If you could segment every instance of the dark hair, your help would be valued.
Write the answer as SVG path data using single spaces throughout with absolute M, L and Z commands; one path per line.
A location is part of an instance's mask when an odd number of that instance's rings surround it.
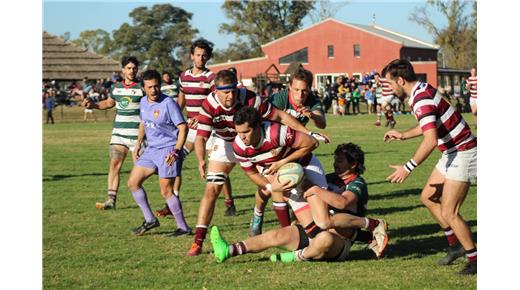
M 125 67 L 128 63 L 132 63 L 137 67 L 139 66 L 139 62 L 136 57 L 132 56 L 123 56 L 121 61 L 122 67 Z
M 153 79 L 157 80 L 159 85 L 161 84 L 161 75 L 157 72 L 159 71 L 153 70 L 148 70 L 144 72 L 142 78 L 144 84 L 145 79 L 146 80 L 153 80 Z
M 338 145 L 334 152 L 335 155 L 341 155 L 345 156 L 348 162 L 351 163 L 356 163 L 355 171 L 359 174 L 361 174 L 365 171 L 364 160 L 364 153 L 359 146 L 353 143 L 349 143 L 345 144 L 346 143 Z
M 231 67 L 227 69 L 232 72 L 236 75 L 237 75 L 237 69 L 235 67 Z
M 190 51 L 191 54 L 194 54 L 195 48 L 199 48 L 204 49 L 209 59 L 212 57 L 213 48 L 214 44 L 211 42 L 203 38 L 199 38 L 194 41 L 191 46 Z
M 302 81 L 306 82 L 306 83 L 309 88 L 312 86 L 313 80 L 313 76 L 312 72 L 301 67 L 298 70 L 291 75 L 289 80 L 289 84 L 292 84 L 293 79 L 301 80 Z
M 412 64 L 408 60 L 404 59 L 395 59 L 384 67 L 381 73 L 381 77 L 386 77 L 387 72 L 393 80 L 397 79 L 398 77 L 402 77 L 405 81 L 410 82 L 417 80 Z
M 171 73 L 167 71 L 163 71 L 161 75 L 163 75 L 168 74 L 171 78 Z
M 223 84 L 236 84 L 237 82 L 237 77 L 234 73 L 227 69 L 223 69 L 225 70 L 221 70 L 217 73 L 215 78 L 214 81 L 216 85 Z
M 247 106 L 243 106 L 236 112 L 235 113 L 233 119 L 235 125 L 241 125 L 246 123 L 247 122 L 248 123 L 250 127 L 255 128 L 259 126 L 261 121 L 261 118 L 259 112 L 255 108 Z

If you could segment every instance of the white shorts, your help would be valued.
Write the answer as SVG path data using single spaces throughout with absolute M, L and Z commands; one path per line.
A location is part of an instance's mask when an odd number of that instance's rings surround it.
M 85 113 L 93 113 L 93 110 L 91 109 L 85 109 Z
M 370 100 L 366 100 L 367 104 L 372 105 L 374 104 L 374 101 Z
M 474 106 L 477 105 L 477 98 L 470 97 L 470 106 Z
M 394 98 L 394 96 L 390 96 L 392 97 L 382 97 L 382 106 L 384 107 L 388 104 L 392 105 L 391 104 L 391 103 Z
M 215 161 L 229 163 L 239 163 L 234 154 L 232 146 L 232 141 L 226 141 L 216 136 L 214 136 L 209 138 L 212 139 L 212 147 L 208 149 L 208 146 L 206 146 L 206 150 L 211 150 L 208 160 L 211 161 Z M 208 139 L 207 145 L 211 141 Z
M 304 173 L 306 178 L 313 184 L 325 189 L 327 188 L 327 183 L 322 165 L 321 163 L 313 153 L 311 159 L 308 165 L 304 167 Z M 295 213 L 308 207 L 307 201 L 303 198 L 302 194 L 298 191 L 291 194 L 288 198 L 288 202 L 291 207 Z
M 189 128 L 188 134 L 186 140 L 186 142 L 195 143 L 195 141 L 197 133 L 197 129 L 193 129 Z M 205 145 L 206 150 L 211 150 L 212 146 L 213 148 L 214 138 L 215 140 L 214 130 L 206 142 L 206 147 Z
M 110 141 L 110 145 L 121 145 L 126 147 L 131 151 L 133 152 L 137 140 L 133 139 L 124 138 L 120 136 L 114 135 L 113 134 Z M 146 146 L 140 146 L 143 148 Z
M 448 179 L 457 181 L 466 182 L 475 182 L 477 177 L 477 147 L 468 150 L 462 151 L 456 151 L 451 153 L 445 154 L 443 153 L 441 158 L 437 164 L 435 168 Z

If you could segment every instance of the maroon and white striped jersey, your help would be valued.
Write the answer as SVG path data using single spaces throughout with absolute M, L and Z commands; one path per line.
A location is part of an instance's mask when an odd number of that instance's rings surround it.
M 235 104 L 229 108 L 224 107 L 219 101 L 215 92 L 210 93 L 204 101 L 202 102 L 200 114 L 198 118 L 197 136 L 207 137 L 208 139 L 213 129 L 218 137 L 227 141 L 233 141 L 236 135 L 235 126 L 233 122 L 233 116 L 237 110 L 244 106 L 253 107 L 259 111 L 262 119 L 269 119 L 276 109 L 266 99 L 256 95 L 255 93 L 245 88 L 239 88 L 237 94 Z
M 187 117 L 192 118 L 199 114 L 201 105 L 208 95 L 208 94 L 214 90 L 215 86 L 214 82 L 215 74 L 208 69 L 198 75 L 193 75 L 190 68 L 180 74 L 179 81 L 180 87 L 180 91 L 184 93 L 186 102 Z
M 387 80 L 386 78 L 380 78 L 381 85 L 382 89 L 382 96 L 383 98 L 392 96 L 393 94 L 393 90 L 390 84 Z
M 464 151 L 476 147 L 477 143 L 476 137 L 472 133 L 470 128 L 459 112 L 458 112 L 429 84 L 421 82 L 417 82 L 412 90 L 412 95 L 409 100 L 409 104 L 423 132 L 433 128 L 437 128 L 438 141 L 437 143 L 438 149 L 444 153 L 449 153 L 455 151 Z
M 475 77 L 469 77 L 467 82 L 469 89 L 470 93 L 470 97 L 473 98 L 477 98 L 477 76 L 473 76 Z
M 261 133 L 262 137 L 259 144 L 256 146 L 246 146 L 240 137 L 236 136 L 233 142 L 233 148 L 234 154 L 244 171 L 254 171 L 257 166 L 265 167 L 270 165 L 272 163 L 280 160 L 291 154 L 295 149 L 291 148 L 301 133 L 292 129 L 287 126 L 277 122 L 263 121 L 261 124 Z M 301 159 L 311 159 L 305 157 Z

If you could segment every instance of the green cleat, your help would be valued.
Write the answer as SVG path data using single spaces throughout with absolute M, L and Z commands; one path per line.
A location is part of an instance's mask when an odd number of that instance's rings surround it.
M 210 236 L 215 258 L 216 258 L 217 263 L 221 263 L 225 261 L 225 260 L 229 258 L 229 249 L 227 241 L 222 237 L 219 231 L 217 226 L 213 226 L 211 230 Z
M 283 253 L 275 254 L 271 255 L 270 260 L 273 262 L 280 262 L 287 263 L 296 262 L 297 260 L 295 252 L 287 252 Z

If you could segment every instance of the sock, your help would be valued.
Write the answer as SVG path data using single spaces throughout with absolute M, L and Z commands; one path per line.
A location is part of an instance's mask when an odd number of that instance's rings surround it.
M 358 230 L 357 229 L 357 233 L 355 236 L 352 240 L 355 242 L 361 242 L 367 244 L 371 243 L 373 239 L 373 237 L 372 233 L 368 231 Z
M 242 255 L 247 253 L 247 247 L 244 241 L 240 241 L 242 242 L 235 243 L 228 246 L 230 257 L 236 256 L 238 255 Z
M 187 157 L 190 152 L 187 148 L 188 147 L 183 146 L 183 150 L 182 148 L 184 158 Z
M 254 210 L 254 215 L 260 217 L 264 216 L 263 215 L 263 210 L 259 210 L 255 205 Z
M 133 192 L 132 193 L 133 198 L 141 209 L 142 212 L 144 216 L 145 221 L 147 222 L 151 222 L 155 220 L 155 218 L 148 202 L 147 195 L 144 189 L 145 188 L 140 187 L 137 191 Z
M 379 224 L 379 221 L 377 220 L 372 219 L 368 218 L 365 218 L 365 227 L 363 228 L 367 229 L 372 232 Z
M 176 221 L 177 227 L 185 231 L 187 231 L 189 227 L 187 225 L 185 218 L 183 214 L 182 205 L 180 200 L 178 196 L 174 194 L 169 198 L 166 201 L 170 210 Z
M 307 261 L 310 260 L 304 257 L 304 252 L 306 248 L 303 249 L 299 250 L 298 250 L 294 252 L 296 260 L 297 261 Z
M 281 226 L 281 227 L 285 227 L 290 225 L 290 219 L 288 210 L 287 203 L 283 202 L 273 202 L 273 204 L 274 210 Z
M 231 199 L 225 199 L 224 202 L 226 207 L 228 208 L 234 206 L 234 202 L 233 198 L 229 198 Z
M 206 235 L 208 228 L 206 225 L 197 225 L 196 228 L 195 233 L 194 242 L 201 247 L 202 247 L 204 241 L 206 237 Z
M 447 228 L 443 229 L 445 235 L 448 241 L 449 246 L 452 247 L 456 245 L 458 241 L 458 240 L 450 226 Z
M 108 190 L 108 199 L 109 199 L 115 202 L 116 201 L 117 191 L 113 190 Z
M 477 263 L 477 250 L 478 249 L 474 248 L 470 250 L 465 250 L 467 259 L 468 257 L 468 262 L 471 263 Z

